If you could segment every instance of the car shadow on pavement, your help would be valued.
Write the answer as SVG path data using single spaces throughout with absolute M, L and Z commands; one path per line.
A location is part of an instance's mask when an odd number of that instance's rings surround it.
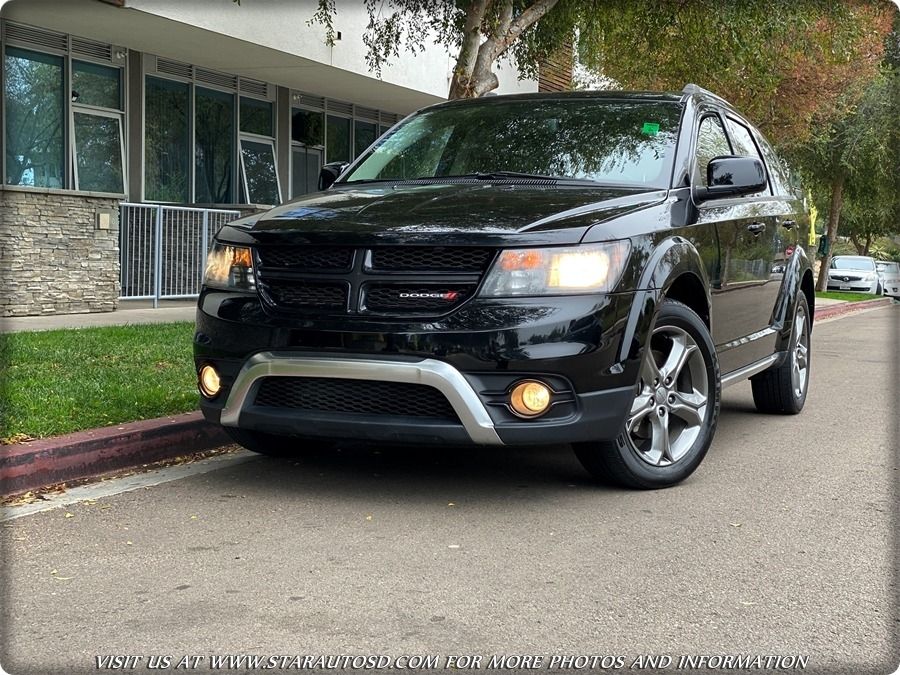
M 374 493 L 386 498 L 402 496 L 404 500 L 419 497 L 430 502 L 438 495 L 462 495 L 493 499 L 521 494 L 529 497 L 552 498 L 562 492 L 576 490 L 619 492 L 618 488 L 595 483 L 581 467 L 568 445 L 507 448 L 343 444 L 333 450 L 299 450 L 296 456 L 287 458 L 261 457 L 256 461 L 212 473 L 228 485 L 229 490 L 277 492 L 282 497 L 320 495 L 339 496 L 343 499 L 371 499 Z

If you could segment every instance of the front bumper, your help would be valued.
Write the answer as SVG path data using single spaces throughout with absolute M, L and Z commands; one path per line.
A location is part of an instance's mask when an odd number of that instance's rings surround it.
M 641 336 L 624 337 L 635 294 L 472 303 L 449 317 L 419 322 L 377 322 L 350 317 L 337 321 L 273 317 L 260 311 L 254 298 L 207 291 L 200 297 L 194 346 L 196 366 L 213 365 L 222 376 L 223 390 L 215 400 L 201 399 L 201 408 L 209 421 L 227 426 L 302 437 L 430 444 L 514 445 L 577 442 L 617 437 L 633 398 L 640 357 Z M 435 419 L 398 412 L 390 416 L 258 405 L 255 394 L 266 378 L 305 378 L 422 384 L 438 389 L 456 414 L 453 419 Z M 540 418 L 522 419 L 508 410 L 506 393 L 516 381 L 532 378 L 543 380 L 558 394 L 553 408 Z
M 873 294 L 877 293 L 879 284 L 878 280 L 872 281 L 858 280 L 844 281 L 839 278 L 833 278 L 829 277 L 827 284 L 827 291 L 841 291 L 850 292 L 869 293 Z
M 448 364 L 434 359 L 408 360 L 392 360 L 306 356 L 293 353 L 261 352 L 251 357 L 237 375 L 222 408 L 208 403 L 202 406 L 207 419 L 228 426 L 303 437 L 376 441 L 494 445 L 586 441 L 617 434 L 633 397 L 633 387 L 575 396 L 572 414 L 540 420 L 503 422 L 484 400 L 485 391 L 479 392 L 473 381 Z M 256 393 L 262 380 L 273 377 L 341 379 L 405 383 L 432 387 L 445 396 L 459 421 L 433 420 L 402 416 L 386 418 L 375 415 L 351 415 L 323 411 L 276 408 L 256 404 Z

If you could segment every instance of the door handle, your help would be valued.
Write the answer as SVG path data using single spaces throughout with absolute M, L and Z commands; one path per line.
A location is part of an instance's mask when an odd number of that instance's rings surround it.
M 781 223 L 784 228 L 789 230 L 796 226 L 796 220 L 785 220 Z
M 761 234 L 766 228 L 765 223 L 759 222 L 753 222 L 747 226 L 747 230 L 753 234 L 757 236 Z

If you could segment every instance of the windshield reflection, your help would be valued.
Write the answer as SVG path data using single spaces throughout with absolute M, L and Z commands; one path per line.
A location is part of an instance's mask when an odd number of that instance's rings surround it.
M 584 98 L 501 100 L 428 109 L 408 119 L 377 143 L 343 182 L 435 179 L 466 176 L 474 180 L 517 179 L 513 176 L 497 175 L 503 172 L 527 174 L 532 178 L 543 176 L 593 181 L 607 185 L 627 185 L 667 188 L 682 107 L 678 102 L 643 101 L 633 102 Z

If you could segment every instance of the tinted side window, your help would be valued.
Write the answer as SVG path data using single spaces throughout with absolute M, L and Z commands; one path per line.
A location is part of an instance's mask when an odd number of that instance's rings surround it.
M 702 119 L 699 127 L 697 147 L 697 166 L 699 185 L 708 186 L 707 179 L 707 168 L 710 161 L 713 157 L 731 155 L 732 151 L 725 131 L 720 119 L 716 116 L 710 115 Z
M 755 157 L 765 164 L 749 129 L 744 125 L 728 117 L 726 123 L 728 127 L 734 147 L 735 154 L 742 156 Z M 767 190 L 755 194 L 766 194 Z
M 791 178 L 790 174 L 781 160 L 766 140 L 761 134 L 757 134 L 758 143 L 761 149 L 767 166 L 771 184 L 773 191 L 776 195 L 793 195 Z

